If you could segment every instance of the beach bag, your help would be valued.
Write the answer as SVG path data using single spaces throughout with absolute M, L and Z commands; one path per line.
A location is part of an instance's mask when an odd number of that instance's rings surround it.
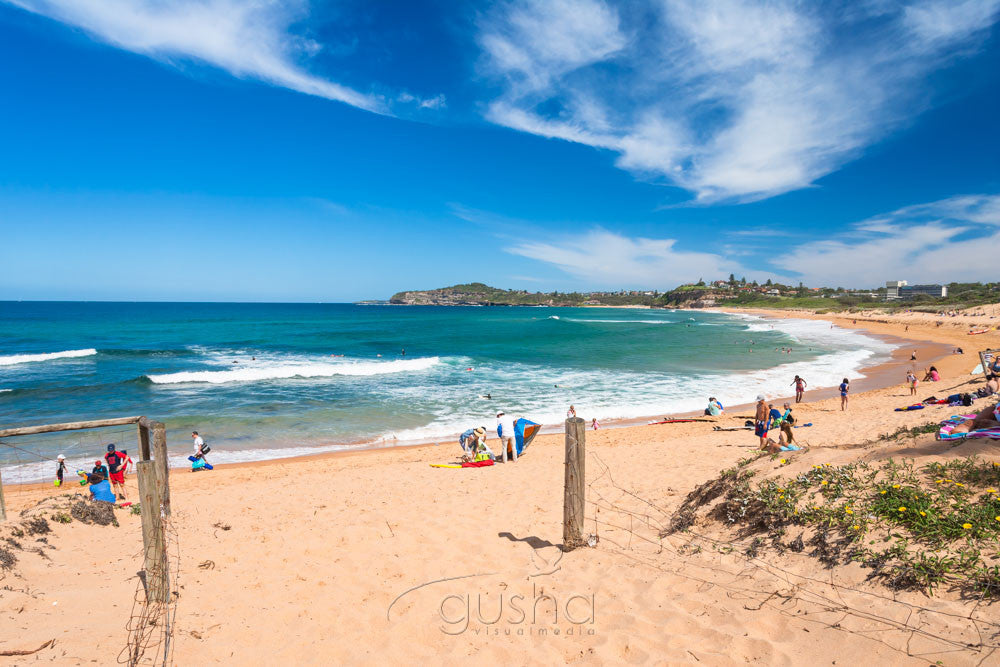
M 967 393 L 963 393 L 961 398 L 962 406 L 971 406 L 974 400 L 971 394 Z
M 209 453 L 211 451 L 211 447 L 209 445 L 205 444 L 204 444 L 201 449 L 202 455 Z

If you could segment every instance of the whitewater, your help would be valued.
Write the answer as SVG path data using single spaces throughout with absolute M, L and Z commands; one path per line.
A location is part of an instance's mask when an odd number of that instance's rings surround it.
M 482 425 L 493 431 L 498 409 L 559 429 L 570 403 L 580 415 L 607 423 L 702 410 L 710 395 L 728 405 L 750 402 L 756 394 L 787 395 L 794 375 L 806 377 L 811 389 L 836 386 L 843 377 L 860 378 L 862 369 L 888 359 L 893 347 L 874 337 L 813 321 L 687 311 L 508 308 L 409 308 L 331 304 L 8 304 L 0 314 L 0 339 L 10 343 L 0 350 L 0 423 L 13 426 L 142 414 L 165 422 L 173 461 L 184 466 L 192 429 L 201 432 L 213 446 L 213 461 L 220 463 L 278 458 L 363 446 L 389 446 L 421 442 L 451 443 L 466 428 Z M 102 449 L 99 435 L 82 432 L 74 439 L 70 435 L 30 441 L 36 458 L 0 450 L 0 465 L 11 480 L 46 479 L 54 469 L 48 460 L 63 452 L 84 462 Z

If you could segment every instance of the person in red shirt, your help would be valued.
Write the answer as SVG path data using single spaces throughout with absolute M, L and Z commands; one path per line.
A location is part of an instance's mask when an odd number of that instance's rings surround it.
M 114 491 L 120 500 L 127 500 L 127 497 L 124 482 L 124 477 L 127 464 L 127 457 L 122 452 L 117 451 L 114 444 L 107 444 L 107 452 L 104 458 L 107 464 L 109 475 L 109 480 L 111 483 Z

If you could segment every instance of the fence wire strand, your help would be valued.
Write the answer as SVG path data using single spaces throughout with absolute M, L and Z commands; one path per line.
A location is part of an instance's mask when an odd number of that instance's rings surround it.
M 866 590 L 835 580 L 833 571 L 826 580 L 794 572 L 756 556 L 746 556 L 743 563 L 734 568 L 697 558 L 697 554 L 709 548 L 724 554 L 738 553 L 748 540 L 719 539 L 688 529 L 680 536 L 661 537 L 662 530 L 668 525 L 671 513 L 664 508 L 617 483 L 609 466 L 596 453 L 588 452 L 588 457 L 596 463 L 599 472 L 587 485 L 587 525 L 592 527 L 598 543 L 612 545 L 612 551 L 636 563 L 695 582 L 708 589 L 717 587 L 732 599 L 743 601 L 747 611 L 759 611 L 766 606 L 786 616 L 868 638 L 907 656 L 920 658 L 939 653 L 962 653 L 978 665 L 992 658 L 1000 648 L 1000 623 L 995 615 L 985 616 L 981 613 L 982 597 L 964 614 L 931 608 L 871 590 Z M 918 638 L 928 641 L 928 648 L 916 649 L 913 642 Z M 958 625 L 965 639 L 952 637 L 957 632 L 943 624 Z M 861 627 L 853 628 L 844 625 L 848 619 Z

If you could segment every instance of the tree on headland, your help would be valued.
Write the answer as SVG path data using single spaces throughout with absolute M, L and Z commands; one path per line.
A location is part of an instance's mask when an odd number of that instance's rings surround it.
M 729 281 L 728 281 L 730 285 L 735 285 L 736 281 L 735 277 L 733 273 L 730 273 L 729 277 Z
M 764 285 L 769 287 L 772 286 L 772 280 L 769 278 Z

